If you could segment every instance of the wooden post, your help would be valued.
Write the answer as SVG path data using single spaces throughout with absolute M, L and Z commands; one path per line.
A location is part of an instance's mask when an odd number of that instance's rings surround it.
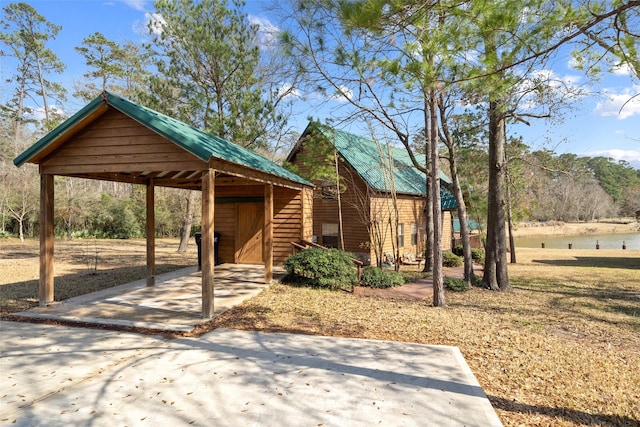
M 40 228 L 39 232 L 40 236 L 40 258 L 39 299 L 39 305 L 44 306 L 54 301 L 54 175 L 44 174 L 40 178 Z
M 150 179 L 146 187 L 146 234 L 147 238 L 146 241 L 147 245 L 146 250 L 147 274 L 147 286 L 155 286 L 155 276 L 156 272 L 155 263 L 155 195 L 153 182 Z
M 273 277 L 273 184 L 266 184 L 264 187 L 264 216 L 263 239 L 263 252 L 265 283 L 269 284 L 272 283 Z
M 214 216 L 215 194 L 215 169 L 209 169 L 203 172 L 202 179 L 202 233 L 201 242 L 202 264 L 202 314 L 205 319 L 213 317 L 214 311 Z

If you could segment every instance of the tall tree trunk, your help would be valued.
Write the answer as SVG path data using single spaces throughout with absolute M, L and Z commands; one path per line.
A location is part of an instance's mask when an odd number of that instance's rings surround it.
M 445 300 L 442 267 L 442 219 L 439 172 L 438 151 L 438 119 L 437 112 L 438 102 L 435 89 L 429 89 L 429 102 L 431 137 L 430 145 L 431 157 L 431 197 L 433 217 L 433 305 L 439 307 L 445 307 Z
M 449 155 L 449 167 L 452 181 L 451 190 L 456 200 L 458 217 L 460 225 L 460 233 L 462 242 L 464 263 L 464 280 L 468 283 L 475 284 L 475 277 L 473 267 L 473 262 L 466 208 L 462 190 L 458 173 L 457 159 L 457 155 L 455 147 L 455 142 L 449 130 L 446 115 L 446 110 L 443 98 L 440 97 L 439 109 L 440 115 L 440 120 Z
M 455 158 L 455 150 L 449 152 L 450 154 L 450 172 L 452 176 L 452 190 L 458 206 L 457 209 L 458 217 L 460 225 L 460 232 L 462 243 L 464 263 L 464 280 L 469 283 L 474 284 L 475 278 L 473 267 L 473 261 L 471 244 L 470 239 L 470 233 L 467 216 L 466 206 L 460 184 L 457 168 L 457 161 Z
M 70 241 L 72 240 L 72 218 L 70 213 L 69 213 L 65 221 L 67 230 L 66 235 L 67 240 Z M 71 209 L 70 202 L 68 208 L 69 209 Z
M 389 215 L 389 220 L 391 228 L 391 234 L 394 262 L 394 270 L 399 272 L 400 264 L 400 245 L 398 228 L 399 226 L 399 213 L 397 195 L 395 185 L 395 175 L 393 154 L 392 153 L 391 148 L 387 143 L 386 148 L 386 153 L 381 150 L 382 156 L 380 158 L 387 159 L 388 164 L 385 168 L 388 175 L 387 179 L 389 187 L 392 206 Z
M 501 101 L 491 100 L 489 104 L 489 180 L 488 203 L 487 236 L 485 266 L 483 282 L 489 288 L 495 290 L 506 290 L 510 288 L 508 277 L 506 257 L 505 203 L 504 190 L 505 175 L 504 160 L 504 115 L 501 110 Z
M 18 101 L 18 109 L 16 113 L 16 117 L 14 119 L 15 126 L 14 131 L 14 156 L 18 156 L 21 149 L 19 145 L 22 141 L 21 135 L 22 133 L 22 129 L 21 125 L 23 116 L 24 108 L 24 96 L 25 98 L 24 82 L 20 87 L 20 93 Z
M 342 205 L 341 201 L 340 180 L 338 158 L 337 150 L 335 150 L 334 153 L 335 168 L 336 178 L 336 189 L 338 208 L 339 231 L 340 245 L 340 249 L 344 252 L 344 237 L 343 228 Z
M 0 201 L 0 212 L 1 216 L 0 221 L 0 231 L 3 235 L 6 231 L 6 223 L 5 200 L 3 199 L 1 200 Z
M 425 125 L 424 129 L 425 135 L 425 148 L 426 188 L 425 211 L 426 235 L 424 272 L 431 272 L 433 268 L 433 254 L 434 228 L 432 204 L 431 177 L 431 141 L 431 136 L 429 106 L 426 95 L 425 97 L 424 114 L 424 121 Z
M 45 119 L 47 123 L 47 126 L 50 126 L 49 122 L 50 118 L 48 101 L 47 92 L 47 88 L 44 79 L 44 74 L 42 68 L 40 57 L 36 54 L 37 74 L 39 83 L 41 91 L 40 94 L 42 99 L 44 112 L 45 114 Z
M 509 177 L 508 168 L 508 163 L 509 162 L 505 161 L 506 171 L 506 201 L 507 213 L 508 233 L 509 243 L 510 259 L 510 263 L 515 264 L 517 260 L 516 257 L 516 251 L 513 232 L 512 206 L 511 201 L 510 181 Z
M 24 223 L 23 218 L 21 215 L 18 219 L 19 231 L 19 239 L 21 243 L 24 243 Z
M 190 236 L 194 213 L 195 207 L 195 191 L 190 191 L 186 199 L 187 201 L 187 205 L 185 214 L 183 218 L 182 225 L 179 248 L 178 247 L 178 252 L 186 252 Z

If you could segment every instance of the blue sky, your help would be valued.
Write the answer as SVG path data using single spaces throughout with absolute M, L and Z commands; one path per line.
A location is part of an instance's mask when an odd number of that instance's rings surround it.
M 566 84 L 575 85 L 590 93 L 577 103 L 574 110 L 566 112 L 564 123 L 553 124 L 543 120 L 531 120 L 531 126 L 518 126 L 507 131 L 522 135 L 526 144 L 535 149 L 549 148 L 559 153 L 569 152 L 581 155 L 594 156 L 601 155 L 625 160 L 640 170 L 640 96 L 632 99 L 632 95 L 640 93 L 640 81 L 631 77 L 627 71 L 621 70 L 604 75 L 597 86 L 584 87 L 586 80 L 579 72 L 569 66 L 570 61 L 568 55 L 559 55 L 553 60 L 552 69 L 545 71 Z M 49 21 L 62 27 L 58 37 L 48 45 L 68 67 L 63 75 L 55 77 L 71 90 L 71 83 L 81 78 L 85 70 L 81 56 L 73 48 L 79 46 L 84 38 L 95 32 L 100 32 L 110 39 L 120 43 L 130 40 L 136 42 L 142 42 L 145 24 L 153 12 L 152 0 L 28 0 L 30 4 Z M 310 115 L 322 120 L 326 118 L 327 104 L 310 95 L 307 101 L 296 102 L 296 110 L 300 112 L 294 118 L 293 129 L 302 132 Z M 269 15 L 265 12 L 261 0 L 247 0 L 246 12 L 264 23 L 269 21 Z M 8 89 L 5 79 L 12 74 L 11 64 L 5 57 L 0 65 L 0 99 L 4 99 Z M 78 101 L 70 99 L 63 107 L 69 115 L 83 107 Z M 8 0 L 0 0 L 1 7 L 8 5 Z

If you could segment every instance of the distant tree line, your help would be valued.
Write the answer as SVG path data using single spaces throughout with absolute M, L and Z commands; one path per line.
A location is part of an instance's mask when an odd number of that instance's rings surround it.
M 636 211 L 640 209 L 640 169 L 633 168 L 629 163 L 604 157 L 581 157 L 571 153 L 557 154 L 548 150 L 533 151 L 519 140 L 511 140 L 506 145 L 508 160 L 508 185 L 511 196 L 510 201 L 515 221 L 597 221 L 601 219 L 623 217 L 634 217 Z M 486 205 L 487 179 L 485 170 L 479 167 L 487 156 L 486 151 L 475 146 L 459 149 L 459 164 L 462 184 L 469 207 L 469 217 L 480 222 L 486 217 Z

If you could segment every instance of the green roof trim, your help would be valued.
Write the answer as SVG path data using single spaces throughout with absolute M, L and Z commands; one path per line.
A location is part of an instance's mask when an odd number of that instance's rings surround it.
M 105 103 L 169 140 L 207 163 L 211 157 L 229 162 L 305 185 L 313 186 L 310 182 L 270 160 L 250 150 L 211 134 L 207 133 L 180 121 L 107 92 L 105 92 L 29 148 L 14 160 L 15 166 L 20 166 L 80 121 Z
M 426 196 L 426 174 L 415 168 L 408 153 L 405 149 L 382 144 L 380 145 L 369 139 L 343 131 L 330 128 L 327 126 L 310 124 L 305 131 L 305 133 L 312 131 L 312 126 L 323 134 L 336 148 L 345 161 L 349 163 L 371 188 L 377 191 L 390 191 L 389 179 L 385 175 L 384 170 L 390 170 L 384 164 L 389 162 L 388 152 L 390 152 L 393 163 L 395 189 L 398 194 Z M 457 205 L 455 198 L 445 186 L 441 185 L 440 190 L 442 209 L 447 210 L 455 209 Z M 451 185 L 450 178 L 440 171 L 440 180 Z

